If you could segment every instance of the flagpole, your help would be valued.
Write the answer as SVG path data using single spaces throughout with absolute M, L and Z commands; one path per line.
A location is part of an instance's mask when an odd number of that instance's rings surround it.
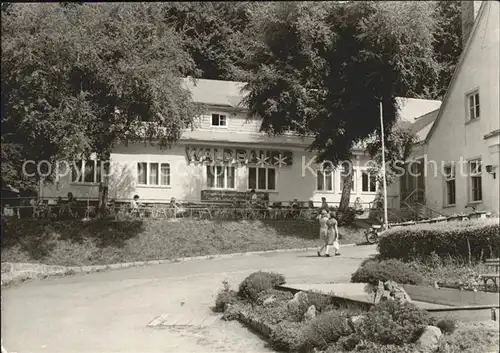
M 383 180 L 384 202 L 384 229 L 387 230 L 388 228 L 388 222 L 387 199 L 387 185 L 386 178 L 385 155 L 385 151 L 384 132 L 383 115 L 383 111 L 382 102 L 380 102 L 380 117 L 381 133 L 381 137 L 382 159 L 382 174 Z

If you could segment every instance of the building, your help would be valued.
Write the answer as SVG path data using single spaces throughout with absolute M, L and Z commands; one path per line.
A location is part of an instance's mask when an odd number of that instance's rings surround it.
M 136 193 L 145 202 L 158 203 L 169 202 L 173 196 L 179 201 L 216 201 L 236 197 L 245 198 L 251 188 L 270 201 L 281 201 L 287 203 L 295 199 L 305 203 L 312 201 L 318 206 L 324 196 L 332 206 L 340 202 L 343 177 L 339 171 L 318 171 L 319 167 L 314 161 L 314 154 L 305 150 L 311 141 L 288 134 L 277 137 L 271 137 L 259 131 L 259 120 L 247 120 L 247 111 L 241 104 L 243 83 L 200 79 L 195 81 L 186 78 L 185 83 L 192 93 L 193 100 L 205 106 L 205 113 L 196 120 L 195 129 L 184 132 L 180 141 L 170 149 L 161 151 L 157 146 L 146 144 L 117 145 L 111 156 L 110 197 L 118 201 L 130 200 Z M 96 199 L 98 194 L 99 170 L 94 161 L 77 161 L 73 168 L 54 185 L 47 185 L 43 192 L 44 198 L 65 197 L 69 191 L 78 199 Z M 375 177 L 368 174 L 368 156 L 359 148 L 355 152 L 353 180 L 352 203 L 358 196 L 367 208 L 374 199 L 377 187 Z M 399 99 L 402 119 L 418 116 L 438 108 L 442 102 L 413 99 Z
M 437 213 L 445 215 L 472 211 L 473 209 L 499 213 L 499 183 L 498 168 L 500 159 L 499 60 L 499 35 L 500 31 L 499 10 L 499 1 L 463 1 L 464 48 L 440 109 L 416 119 L 411 129 L 418 134 L 419 141 L 415 147 L 412 160 L 420 161 L 410 165 L 417 173 L 401 177 L 399 183 L 390 189 L 393 194 L 399 193 L 399 205 L 402 209 L 407 206 L 415 208 L 415 204 L 421 204 L 434 215 Z

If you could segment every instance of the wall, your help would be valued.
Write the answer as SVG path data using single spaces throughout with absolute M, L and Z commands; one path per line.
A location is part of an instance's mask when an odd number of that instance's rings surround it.
M 437 169 L 430 161 L 426 186 L 427 192 L 426 198 L 429 207 L 441 210 L 444 214 L 450 214 L 463 212 L 469 203 L 470 196 L 469 187 L 469 178 L 460 174 L 457 168 L 456 189 L 456 205 L 452 207 L 444 207 L 444 179 L 441 172 L 437 170 L 443 162 L 466 160 L 480 157 L 483 163 L 482 174 L 482 186 L 483 202 L 476 205 L 478 209 L 498 212 L 498 185 L 499 181 L 498 170 L 496 179 L 486 172 L 484 166 L 490 164 L 498 167 L 498 155 L 490 152 L 497 149 L 495 139 L 484 140 L 485 135 L 499 128 L 499 17 L 499 2 L 485 2 L 484 13 L 472 38 L 470 45 L 465 54 L 461 68 L 441 109 L 441 115 L 430 138 L 427 148 L 427 158 L 438 163 Z M 479 88 L 480 98 L 480 118 L 471 121 L 467 121 L 466 95 L 471 91 Z
M 198 144 L 181 142 L 169 149 L 162 151 L 155 146 L 140 144 L 125 146 L 117 146 L 111 156 L 113 173 L 110 178 L 110 197 L 118 200 L 123 199 L 130 199 L 137 193 L 143 201 L 169 202 L 171 197 L 181 200 L 200 201 L 201 190 L 206 189 L 206 169 L 204 165 L 192 163 L 188 164 L 185 150 L 186 146 L 201 147 L 247 147 L 255 150 L 256 146 L 246 146 L 230 144 L 221 142 L 217 144 L 204 142 Z M 326 197 L 327 201 L 332 205 L 339 203 L 341 195 L 340 174 L 337 170 L 334 177 L 334 190 L 326 192 L 316 190 L 317 185 L 315 172 L 318 165 L 310 162 L 314 155 L 303 148 L 282 146 L 279 150 L 288 150 L 293 152 L 293 165 L 277 168 L 277 190 L 270 193 L 270 201 L 291 201 L 296 198 L 300 201 L 307 201 L 312 200 L 319 205 L 322 197 Z M 137 162 L 148 162 L 169 163 L 171 170 L 171 179 L 170 186 L 143 186 L 137 185 Z M 67 193 L 72 192 L 76 198 L 96 198 L 98 194 L 98 184 L 81 185 L 70 182 L 70 173 L 56 184 L 45 188 L 44 193 L 45 198 L 66 197 Z M 362 192 L 361 188 L 362 182 L 361 170 L 366 169 L 365 164 L 368 159 L 363 156 L 353 162 L 356 171 L 355 190 L 351 195 L 351 203 L 358 197 L 368 208 L 368 203 L 373 201 L 376 192 Z M 248 192 L 248 170 L 246 166 L 242 166 L 236 169 L 236 190 Z M 275 147 L 257 146 L 262 149 L 279 149 Z

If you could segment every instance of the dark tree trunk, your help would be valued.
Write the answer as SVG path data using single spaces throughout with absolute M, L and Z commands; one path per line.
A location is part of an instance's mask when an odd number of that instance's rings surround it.
M 338 211 L 343 213 L 347 212 L 347 211 L 349 204 L 351 194 L 352 184 L 352 176 L 344 178 L 344 182 L 342 192 L 341 199 Z
M 351 193 L 353 178 L 353 171 L 351 163 L 345 163 L 341 166 L 342 170 L 341 173 L 341 177 L 344 180 L 343 185 L 341 199 L 338 211 L 344 214 L 348 210 Z
M 105 213 L 107 206 L 109 190 L 110 161 L 110 150 L 106 150 L 99 154 L 99 158 L 101 171 L 101 179 L 99 183 L 98 209 L 98 215 L 102 217 Z

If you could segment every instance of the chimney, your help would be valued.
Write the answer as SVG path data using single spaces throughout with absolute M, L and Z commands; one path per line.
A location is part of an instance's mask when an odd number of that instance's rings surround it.
M 481 4 L 484 1 L 461 1 L 462 25 L 462 43 L 464 48 L 470 35 Z

